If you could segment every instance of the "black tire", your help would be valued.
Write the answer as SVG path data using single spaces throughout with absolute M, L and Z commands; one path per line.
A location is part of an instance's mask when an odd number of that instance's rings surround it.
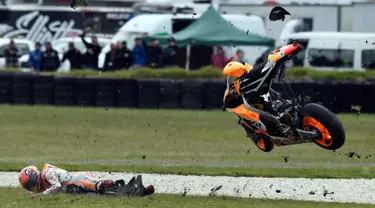
M 257 144 L 256 145 L 258 148 L 264 152 L 270 152 L 272 151 L 274 147 L 274 143 L 268 138 L 261 138 L 262 141 L 263 139 L 263 143 L 264 145 L 262 147 Z
M 304 118 L 311 117 L 320 122 L 324 126 L 326 130 L 328 130 L 330 136 L 330 140 L 324 140 L 326 142 L 323 146 L 321 143 L 323 140 L 315 140 L 315 143 L 319 146 L 325 149 L 331 150 L 335 150 L 340 148 L 344 145 L 346 136 L 345 131 L 342 124 L 335 114 L 323 106 L 313 103 L 309 103 L 304 106 L 300 111 L 299 116 L 301 120 L 301 128 L 306 129 L 306 125 L 304 122 Z
M 257 133 L 252 130 L 248 130 L 245 126 L 242 125 L 244 128 L 246 132 L 247 136 L 258 148 L 264 152 L 268 152 L 272 151 L 274 147 L 274 143 L 271 141 L 269 137 L 262 135 Z M 259 142 L 262 142 L 263 145 L 260 145 Z

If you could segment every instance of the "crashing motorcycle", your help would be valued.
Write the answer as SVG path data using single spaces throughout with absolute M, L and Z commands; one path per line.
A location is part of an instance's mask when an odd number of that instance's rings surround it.
M 309 103 L 303 104 L 304 102 L 301 96 L 295 96 L 290 86 L 286 83 L 286 79 L 284 75 L 286 62 L 298 54 L 303 48 L 300 44 L 295 43 L 275 49 L 271 52 L 268 57 L 267 63 L 261 67 L 254 67 L 244 62 L 229 62 L 222 72 L 227 78 L 227 87 L 223 99 L 224 103 L 223 110 L 229 111 L 238 118 L 238 122 L 246 131 L 247 135 L 259 149 L 265 152 L 269 152 L 273 150 L 274 146 L 282 146 L 306 143 L 314 143 L 323 148 L 329 150 L 335 150 L 341 148 L 345 141 L 345 131 L 342 124 L 335 114 L 323 106 L 315 103 Z M 263 114 L 257 113 L 257 109 L 262 110 L 262 112 L 272 116 L 273 119 L 277 119 L 282 126 L 283 134 L 279 135 L 270 134 L 271 129 L 266 128 L 266 122 L 261 120 Z M 272 84 L 277 78 L 283 86 L 286 96 L 272 89 Z M 289 96 L 285 86 L 286 84 L 294 96 Z M 252 75 L 251 79 L 247 76 L 251 70 Z M 248 102 L 249 99 L 255 99 L 255 102 Z

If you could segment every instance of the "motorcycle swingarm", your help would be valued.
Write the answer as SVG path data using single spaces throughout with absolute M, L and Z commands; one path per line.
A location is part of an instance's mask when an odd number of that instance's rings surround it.
M 277 146 L 281 146 L 294 145 L 299 144 L 315 142 L 314 141 L 317 136 L 317 134 L 316 132 L 300 130 L 298 128 L 296 133 L 300 136 L 290 136 L 289 138 L 279 137 L 270 136 L 271 141 Z

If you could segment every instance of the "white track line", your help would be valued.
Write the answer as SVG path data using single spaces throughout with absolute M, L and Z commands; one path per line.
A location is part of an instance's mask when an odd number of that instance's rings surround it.
M 208 196 L 213 188 L 220 186 L 223 187 L 215 193 L 219 196 L 224 195 L 228 196 L 276 199 L 285 199 L 328 202 L 355 203 L 375 204 L 375 179 L 317 179 L 295 178 L 270 178 L 211 176 L 191 176 L 171 175 L 149 174 L 143 174 L 143 179 L 145 184 L 154 184 L 156 193 L 177 194 L 183 194 L 186 189 L 187 195 L 193 195 Z M 0 186 L 13 186 L 18 185 L 18 172 L 0 172 Z M 100 178 L 115 179 L 123 179 L 128 180 L 133 176 L 137 175 L 137 173 L 119 173 L 97 172 L 91 172 Z

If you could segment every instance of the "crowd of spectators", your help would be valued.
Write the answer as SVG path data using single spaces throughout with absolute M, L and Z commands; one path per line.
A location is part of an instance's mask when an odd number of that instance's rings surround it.
M 95 70 L 99 69 L 98 68 L 98 58 L 102 48 L 98 43 L 97 39 L 95 36 L 91 38 L 91 43 L 88 43 L 85 39 L 85 34 L 81 34 L 81 38 L 87 49 L 85 53 L 82 54 L 81 51 L 76 48 L 73 42 L 68 43 L 68 49 L 63 55 L 62 59 L 60 60 L 59 54 L 52 46 L 50 42 L 45 43 L 45 49 L 43 52 L 41 48 L 43 46 L 38 41 L 35 45 L 35 49 L 29 53 L 29 62 L 30 66 L 33 71 L 56 71 L 65 60 L 69 60 L 71 69 L 78 69 L 87 68 Z
M 160 45 L 159 41 L 155 39 L 151 39 L 151 42 L 148 46 L 143 39 L 139 38 L 135 38 L 135 45 L 131 53 L 134 59 L 134 64 L 131 68 L 139 68 L 145 66 L 151 68 L 155 68 L 176 67 L 176 54 L 179 49 L 175 42 L 173 38 L 168 39 L 168 45 L 163 49 Z
M 143 67 L 153 68 L 155 69 L 160 68 L 177 67 L 177 60 L 176 56 L 179 50 L 175 40 L 172 38 L 168 39 L 168 45 L 163 49 L 157 39 L 151 39 L 150 44 L 146 44 L 145 40 L 141 38 L 135 38 L 135 45 L 132 50 L 128 49 L 126 41 L 111 44 L 109 52 L 106 53 L 103 67 L 99 70 L 98 63 L 99 55 L 102 49 L 95 36 L 91 38 L 91 44 L 85 40 L 85 34 L 81 34 L 81 38 L 87 50 L 83 54 L 75 46 L 73 42 L 68 43 L 68 49 L 60 58 L 58 52 L 53 48 L 50 42 L 45 43 L 45 48 L 42 52 L 42 47 L 41 43 L 35 43 L 35 49 L 29 53 L 29 62 L 30 68 L 34 71 L 56 71 L 64 61 L 69 60 L 71 69 L 88 69 L 106 71 L 110 71 L 122 69 L 135 69 Z M 211 61 L 213 67 L 221 69 L 230 61 L 247 61 L 244 57 L 244 51 L 238 50 L 234 56 L 230 58 L 227 57 L 222 46 L 218 46 L 216 52 L 212 54 Z M 16 55 L 18 50 L 12 40 L 5 52 L 6 62 L 7 66 L 16 66 L 18 61 L 18 56 Z

